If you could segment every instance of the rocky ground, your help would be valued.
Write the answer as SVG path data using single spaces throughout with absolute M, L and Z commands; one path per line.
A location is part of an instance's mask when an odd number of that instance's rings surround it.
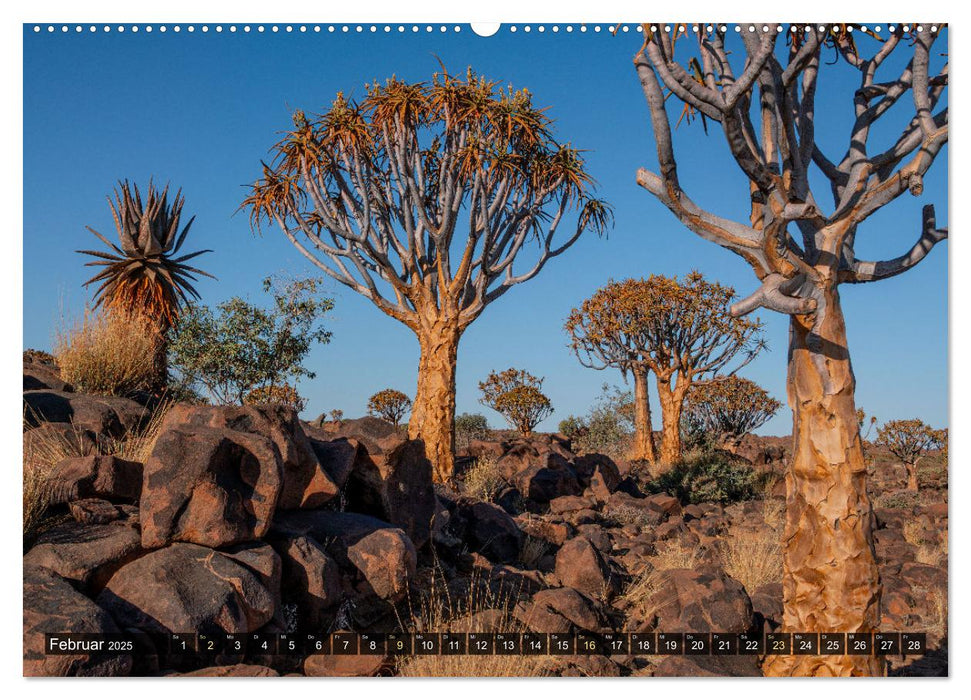
M 430 466 L 418 445 L 376 418 L 308 424 L 283 407 L 222 407 L 175 405 L 159 416 L 134 400 L 77 395 L 48 366 L 32 362 L 24 367 L 25 469 L 39 468 L 52 444 L 73 446 L 50 466 L 51 507 L 24 543 L 24 670 L 26 675 L 760 675 L 759 657 L 625 656 L 261 656 L 257 653 L 174 659 L 147 654 L 50 656 L 43 654 L 44 633 L 127 631 L 152 644 L 152 633 L 457 632 L 753 632 L 777 630 L 781 614 L 781 492 L 786 439 L 748 437 L 740 454 L 768 477 L 760 497 L 738 503 L 684 502 L 667 493 L 652 493 L 641 470 L 599 455 L 576 455 L 562 436 L 473 441 L 459 456 L 460 477 L 453 488 L 432 487 Z M 875 503 L 876 547 L 884 589 L 884 630 L 928 632 L 929 653 L 921 658 L 890 658 L 891 674 L 938 675 L 947 673 L 947 472 L 936 456 L 922 462 L 920 495 L 905 492 L 905 469 L 871 447 L 872 497 Z

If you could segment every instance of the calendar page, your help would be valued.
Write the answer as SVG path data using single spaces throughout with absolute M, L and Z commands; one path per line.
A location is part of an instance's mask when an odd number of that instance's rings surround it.
M 23 28 L 23 675 L 175 677 L 453 677 L 948 676 L 948 27 L 943 23 L 259 23 L 28 23 Z

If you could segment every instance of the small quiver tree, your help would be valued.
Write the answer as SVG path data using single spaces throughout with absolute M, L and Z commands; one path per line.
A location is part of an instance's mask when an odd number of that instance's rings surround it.
M 284 383 L 277 385 L 270 385 L 253 389 L 243 399 L 243 405 L 257 405 L 280 404 L 293 408 L 299 414 L 306 408 L 306 402 L 292 385 Z
M 376 393 L 369 398 L 367 406 L 368 413 L 373 416 L 381 418 L 391 423 L 397 428 L 401 420 L 411 408 L 412 402 L 408 396 L 400 391 L 388 388 Z
M 732 452 L 737 451 L 744 436 L 765 424 L 781 408 L 781 403 L 770 396 L 762 387 L 748 379 L 735 376 L 726 376 L 713 379 L 693 386 L 688 393 L 685 408 L 684 421 L 714 439 L 719 446 Z
M 512 428 L 516 429 L 524 437 L 528 438 L 539 423 L 552 415 L 553 409 L 549 399 L 541 391 L 543 379 L 534 376 L 524 370 L 511 368 L 502 372 L 491 372 L 487 379 L 479 384 L 482 395 L 481 402 L 503 416 Z
M 907 488 L 911 491 L 918 492 L 917 464 L 927 451 L 941 447 L 942 437 L 946 445 L 946 437 L 941 431 L 935 430 L 919 419 L 891 420 L 878 429 L 877 444 L 886 448 L 905 465 L 908 477 Z

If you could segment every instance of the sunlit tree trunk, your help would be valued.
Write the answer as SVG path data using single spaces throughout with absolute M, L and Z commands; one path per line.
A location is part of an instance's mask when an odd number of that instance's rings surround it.
M 662 414 L 662 435 L 657 472 L 662 473 L 668 471 L 682 460 L 682 444 L 680 428 L 685 393 L 688 385 L 681 378 L 680 372 L 672 389 L 670 377 L 666 378 L 659 375 L 656 382 Z
M 881 587 L 873 546 L 871 505 L 866 491 L 866 473 L 854 403 L 855 381 L 847 348 L 844 320 L 836 289 L 819 289 L 816 314 L 791 316 L 788 380 L 788 399 L 794 415 L 793 456 L 786 478 L 787 516 L 786 520 L 783 583 L 784 609 L 783 630 L 791 632 L 863 632 L 876 630 L 880 620 Z M 885 663 L 877 656 L 769 656 L 764 668 L 767 675 L 883 675 Z
M 644 367 L 636 367 L 632 370 L 634 381 L 635 425 L 634 442 L 631 459 L 636 460 L 645 460 L 652 464 L 656 462 L 657 456 L 653 433 L 648 385 L 648 369 Z
M 435 321 L 419 331 L 420 356 L 417 389 L 408 428 L 409 438 L 424 440 L 427 458 L 432 462 L 434 481 L 442 483 L 450 481 L 454 473 L 454 421 L 456 401 L 456 374 L 457 352 L 461 330 L 456 322 Z
M 906 465 L 908 480 L 907 488 L 909 491 L 916 492 L 918 491 L 917 466 L 917 459 L 912 462 L 907 462 Z

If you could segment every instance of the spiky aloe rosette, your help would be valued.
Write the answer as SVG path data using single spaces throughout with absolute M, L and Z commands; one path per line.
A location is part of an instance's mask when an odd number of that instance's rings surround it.
M 85 227 L 114 252 L 82 250 L 76 252 L 100 258 L 85 265 L 105 267 L 99 273 L 86 282 L 85 286 L 100 283 L 95 293 L 95 305 L 130 313 L 144 314 L 159 321 L 163 328 L 172 327 L 182 305 L 200 297 L 192 283 L 196 281 L 196 275 L 213 276 L 186 263 L 190 260 L 212 250 L 202 250 L 176 257 L 184 242 L 195 217 L 191 217 L 179 233 L 184 198 L 180 189 L 170 203 L 168 196 L 168 186 L 159 191 L 150 181 L 144 204 L 137 186 L 124 181 L 114 191 L 114 199 L 108 198 L 120 244 L 116 245 L 90 226 Z

